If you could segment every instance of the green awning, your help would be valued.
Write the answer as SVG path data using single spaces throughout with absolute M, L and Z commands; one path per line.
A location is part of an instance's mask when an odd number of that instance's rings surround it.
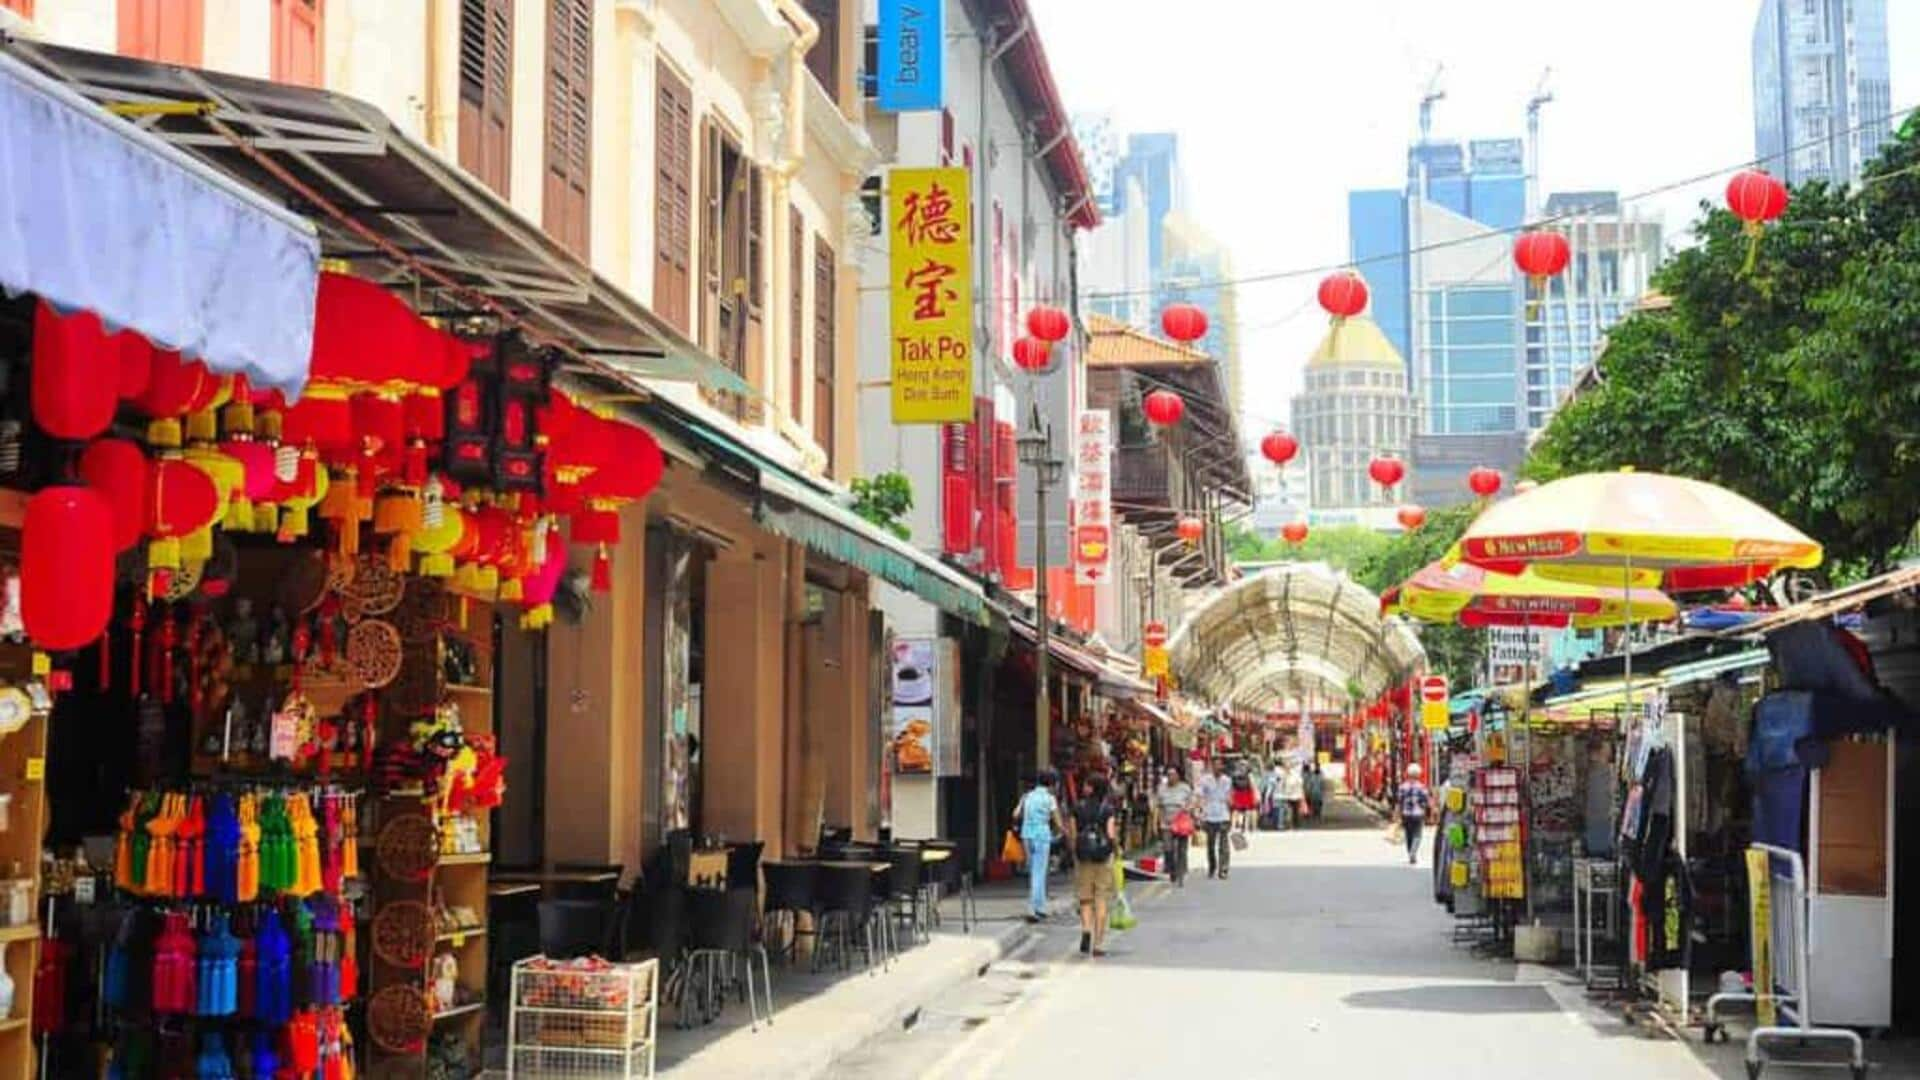
M 773 469 L 762 468 L 760 478 L 761 495 L 755 507 L 755 517 L 769 531 L 799 543 L 822 556 L 864 570 L 955 615 L 984 626 L 988 619 L 984 592 L 975 582 L 833 501 L 827 494 Z

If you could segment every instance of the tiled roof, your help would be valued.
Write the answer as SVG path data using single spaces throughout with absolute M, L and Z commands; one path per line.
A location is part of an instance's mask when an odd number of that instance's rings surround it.
M 1091 342 L 1087 362 L 1090 367 L 1198 366 L 1212 363 L 1207 353 L 1189 346 L 1163 339 L 1104 315 L 1088 314 L 1087 324 L 1091 333 Z

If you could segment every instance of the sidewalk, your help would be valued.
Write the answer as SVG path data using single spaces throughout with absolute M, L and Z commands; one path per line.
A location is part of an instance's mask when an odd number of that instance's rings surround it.
M 670 1026 L 676 1010 L 663 1009 L 656 1071 L 679 1078 L 774 1078 L 804 1080 L 828 1075 L 835 1062 L 885 1030 L 910 1025 L 924 1007 L 1037 936 L 1040 929 L 1025 923 L 1025 881 L 980 885 L 976 890 L 978 918 L 970 935 L 960 930 L 958 897 L 949 897 L 941 907 L 947 923 L 932 934 L 932 942 L 904 949 L 887 970 L 811 973 L 804 960 L 795 968 L 774 966 L 774 1023 L 752 1031 L 744 1003 L 733 1001 L 715 1023 L 685 1031 Z M 1074 919 L 1070 879 L 1057 874 L 1050 885 L 1050 926 Z

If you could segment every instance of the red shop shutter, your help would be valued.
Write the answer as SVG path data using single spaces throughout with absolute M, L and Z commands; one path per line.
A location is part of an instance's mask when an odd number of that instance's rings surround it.
M 972 549 L 973 512 L 973 468 L 970 452 L 970 425 L 963 423 L 949 423 L 942 426 L 941 490 L 942 532 L 943 553 L 964 557 Z

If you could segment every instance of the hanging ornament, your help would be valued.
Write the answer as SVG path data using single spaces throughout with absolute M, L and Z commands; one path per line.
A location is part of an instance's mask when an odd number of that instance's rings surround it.
M 1558 232 L 1544 229 L 1525 231 L 1516 238 L 1513 250 L 1514 262 L 1527 277 L 1531 285 L 1528 303 L 1528 318 L 1532 319 L 1535 308 L 1546 294 L 1548 279 L 1561 273 L 1570 261 L 1570 246 L 1565 236 Z
M 1725 193 L 1729 210 L 1743 221 L 1743 230 L 1750 241 L 1742 273 L 1751 272 L 1756 260 L 1758 243 L 1766 223 L 1776 220 L 1783 215 L 1790 201 L 1790 194 L 1785 184 L 1763 170 L 1749 169 L 1735 174 L 1730 180 Z
M 1204 336 L 1208 329 L 1208 318 L 1202 309 L 1189 303 L 1179 302 L 1170 305 L 1163 310 L 1161 318 L 1162 329 L 1167 337 L 1180 343 L 1190 343 Z
M 1198 517 L 1183 517 L 1178 523 L 1176 527 L 1177 534 L 1181 540 L 1190 546 L 1194 546 L 1198 544 L 1204 535 L 1205 529 L 1204 523 Z
M 1468 474 L 1467 479 L 1470 489 L 1479 497 L 1486 498 L 1496 494 L 1502 486 L 1503 478 L 1499 471 L 1485 466 L 1473 468 Z
M 106 501 L 113 514 L 112 540 L 116 552 L 126 551 L 136 544 L 143 535 L 149 520 L 148 500 L 152 492 L 148 461 L 138 445 L 128 440 L 108 438 L 91 442 L 80 457 L 79 472 L 85 483 Z
M 95 314 L 84 311 L 64 317 L 42 300 L 35 307 L 31 370 L 31 411 L 36 425 L 56 439 L 82 441 L 100 434 L 111 424 L 118 403 L 117 384 L 118 350 Z
M 1427 515 L 1425 510 L 1419 506 L 1410 504 L 1400 508 L 1397 513 L 1397 519 L 1403 528 L 1410 531 L 1420 528 L 1425 522 Z
M 1295 521 L 1286 523 L 1282 528 L 1281 533 L 1286 542 L 1296 547 L 1305 542 L 1309 534 L 1309 527 L 1305 522 Z
M 1167 427 L 1179 422 L 1184 414 L 1184 400 L 1176 393 L 1170 390 L 1160 389 L 1146 394 L 1142 402 L 1143 413 L 1150 424 L 1160 427 Z
M 1045 370 L 1050 362 L 1051 347 L 1046 341 L 1033 337 L 1021 337 L 1014 342 L 1011 350 L 1014 361 L 1022 370 L 1038 373 Z
M 1261 453 L 1268 461 L 1283 467 L 1296 456 L 1299 447 L 1296 439 L 1288 433 L 1276 431 L 1264 436 L 1260 444 Z
M 1405 472 L 1404 463 L 1396 457 L 1388 456 L 1375 457 L 1369 464 L 1368 472 L 1371 479 L 1384 488 L 1392 488 L 1404 478 Z
M 105 499 L 86 486 L 58 485 L 42 489 L 28 500 L 23 519 L 20 558 L 21 613 L 27 635 L 37 648 L 52 652 L 75 650 L 97 639 L 105 629 L 112 612 L 114 587 L 113 511 Z
M 1029 311 L 1026 322 L 1028 333 L 1034 338 L 1048 344 L 1056 343 L 1066 338 L 1071 330 L 1071 323 L 1067 314 L 1059 308 L 1051 306 L 1039 306 Z
M 151 418 L 146 440 L 155 447 L 172 448 L 182 445 L 183 439 L 181 418 L 201 396 L 203 384 L 212 376 L 201 363 L 183 359 L 180 353 L 155 348 L 149 352 L 149 375 L 145 389 L 133 402 L 134 408 Z
M 1329 275 L 1322 279 L 1317 290 L 1317 298 L 1320 305 L 1332 318 L 1335 326 L 1364 311 L 1369 299 L 1369 291 L 1364 279 L 1356 271 L 1344 270 Z

